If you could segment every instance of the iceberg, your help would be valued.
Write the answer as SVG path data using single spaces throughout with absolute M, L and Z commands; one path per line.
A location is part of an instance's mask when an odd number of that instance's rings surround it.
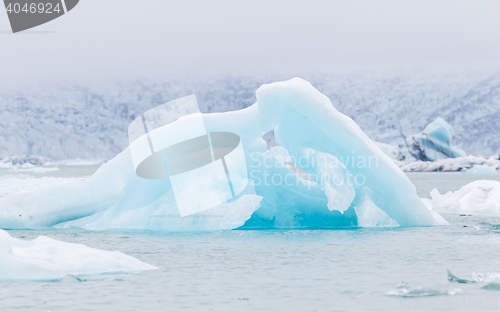
M 60 280 L 71 274 L 76 277 L 115 273 L 137 273 L 158 268 L 140 261 L 132 257 L 116 251 L 114 252 L 96 249 L 83 245 L 58 241 L 45 236 L 40 236 L 33 240 L 29 241 L 13 238 L 5 230 L 0 230 L 0 280 Z
M 427 125 L 421 133 L 415 134 L 410 136 L 405 139 L 404 143 L 400 144 L 400 152 L 398 156 L 398 161 L 409 160 L 434 161 L 436 160 L 450 158 L 465 157 L 466 155 L 464 151 L 453 146 L 453 129 L 451 125 L 446 122 L 443 118 L 439 117 Z
M 464 186 L 459 190 L 455 192 L 449 192 L 443 195 L 442 196 L 436 188 L 431 192 L 432 200 L 432 209 L 440 213 L 453 214 L 466 214 L 475 215 L 500 216 L 500 182 L 488 180 L 479 180 L 470 183 Z
M 0 199 L 0 228 L 25 229 L 78 227 L 91 230 L 116 229 L 133 229 L 157 231 L 212 230 L 243 228 L 321 228 L 363 226 L 429 226 L 443 224 L 442 220 L 437 220 L 417 195 L 415 187 L 393 161 L 375 145 L 353 120 L 337 111 L 328 98 L 304 80 L 296 78 L 262 86 L 256 91 L 257 103 L 245 109 L 222 113 L 202 114 L 206 132 L 227 132 L 236 134 L 240 137 L 245 162 L 231 164 L 234 174 L 249 178 L 249 183 L 239 196 L 224 203 L 192 215 L 181 216 L 169 180 L 148 180 L 136 176 L 130 150 L 126 149 L 104 165 L 89 179 L 66 181 L 44 188 L 22 193 L 9 193 Z M 211 194 L 223 196 L 221 185 L 228 182 L 207 167 L 204 175 L 213 176 L 212 183 L 200 183 L 195 175 L 184 175 L 176 183 L 183 186 L 188 194 Z M 195 118 L 185 116 L 168 125 L 169 129 L 191 129 Z M 266 144 L 262 137 L 272 130 L 280 147 L 270 153 L 266 151 Z M 192 196 L 192 212 L 204 200 L 203 196 Z M 169 135 L 161 126 L 156 130 Z M 167 142 L 173 138 L 162 138 Z M 273 157 L 279 154 L 284 157 Z

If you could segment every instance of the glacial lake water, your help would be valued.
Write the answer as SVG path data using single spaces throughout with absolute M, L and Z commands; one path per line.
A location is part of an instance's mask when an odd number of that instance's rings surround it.
M 468 311 L 483 310 L 500 310 L 500 283 L 452 283 L 447 280 L 447 269 L 460 278 L 471 279 L 472 273 L 500 272 L 500 218 L 464 216 L 445 216 L 451 226 L 377 229 L 359 228 L 340 230 L 288 230 L 193 232 L 159 234 L 155 233 L 114 231 L 101 232 L 81 231 L 8 231 L 13 237 L 32 239 L 40 235 L 47 235 L 58 240 L 80 243 L 96 248 L 120 251 L 160 268 L 135 275 L 104 275 L 96 277 L 82 277 L 82 281 L 67 279 L 57 282 L 0 282 L 0 311 L 276 311 L 359 311 L 404 310 L 447 311 L 454 308 Z M 461 173 L 408 173 L 421 197 L 429 197 L 429 191 L 436 187 L 441 193 L 458 190 L 461 186 L 478 179 L 500 180 L 500 175 L 472 175 Z

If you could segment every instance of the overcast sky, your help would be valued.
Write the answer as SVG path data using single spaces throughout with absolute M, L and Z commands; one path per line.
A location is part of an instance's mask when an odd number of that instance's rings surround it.
M 283 71 L 290 73 L 308 71 L 396 67 L 500 68 L 500 0 L 444 1 L 435 0 L 425 1 L 356 1 L 291 1 L 255 0 L 249 1 L 133 0 L 80 0 L 78 6 L 62 17 L 23 33 L 11 34 L 6 11 L 0 9 L 0 80 L 33 79 L 84 79 L 157 76 L 194 75 L 209 73 L 222 73 L 245 74 L 263 72 L 270 73 Z

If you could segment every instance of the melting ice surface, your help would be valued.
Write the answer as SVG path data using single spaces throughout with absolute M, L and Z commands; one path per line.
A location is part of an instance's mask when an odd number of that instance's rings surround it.
M 157 231 L 207 230 L 243 228 L 309 228 L 397 226 L 424 226 L 447 224 L 444 220 L 427 208 L 417 195 L 415 187 L 393 161 L 380 150 L 362 131 L 353 120 L 337 111 L 328 99 L 306 81 L 297 78 L 287 81 L 264 85 L 256 91 L 257 103 L 243 110 L 203 115 L 206 130 L 212 132 L 231 132 L 239 135 L 244 149 L 248 176 L 251 180 L 250 187 L 234 200 L 191 216 L 181 218 L 168 180 L 146 180 L 136 176 L 128 148 L 104 165 L 89 179 L 65 181 L 42 189 L 10 193 L 0 199 L 0 229 L 32 229 L 76 227 L 87 229 L 139 229 Z M 295 169 L 291 168 L 275 157 L 263 154 L 266 146 L 262 136 L 272 130 L 275 134 L 276 140 L 288 153 Z M 227 182 L 215 180 L 209 184 L 184 181 L 188 192 L 219 192 L 218 185 Z M 187 117 L 168 125 L 173 129 L 189 129 L 192 118 Z M 194 204 L 204 198 L 192 198 Z
M 80 276 L 97 275 L 105 273 L 135 273 L 146 270 L 158 269 L 157 268 L 122 253 L 96 249 L 83 245 L 58 241 L 45 236 L 40 236 L 34 240 L 28 241 L 11 237 L 6 231 L 0 230 L 0 280 L 59 280 L 70 274 L 74 276 Z

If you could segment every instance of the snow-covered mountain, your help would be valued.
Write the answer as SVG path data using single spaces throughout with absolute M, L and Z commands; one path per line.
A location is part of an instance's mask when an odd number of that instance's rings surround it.
M 203 112 L 220 112 L 244 108 L 255 102 L 255 91 L 261 84 L 286 79 L 291 76 L 235 77 L 205 80 L 147 80 L 93 84 L 69 84 L 33 87 L 0 88 L 0 155 L 31 154 L 56 159 L 111 158 L 128 146 L 127 128 L 130 122 L 144 111 L 170 100 L 194 93 Z M 351 117 L 374 140 L 394 145 L 398 144 L 405 136 L 422 131 L 427 124 L 441 116 L 454 128 L 454 145 L 468 153 L 488 155 L 500 153 L 500 137 L 497 132 L 500 119 L 500 75 L 482 72 L 439 73 L 407 71 L 381 74 L 369 72 L 342 74 L 320 74 L 305 76 L 317 89 L 328 96 L 339 111 Z
M 330 97 L 335 106 L 346 115 L 351 116 L 372 139 L 394 145 L 401 139 L 401 133 L 406 136 L 423 131 L 424 127 L 438 117 L 443 117 L 454 129 L 454 144 L 469 154 L 479 154 L 488 155 L 500 153 L 500 136 L 498 136 L 498 126 L 500 119 L 500 75 L 477 72 L 441 73 L 422 73 L 406 72 L 389 75 L 377 75 L 365 74 L 333 79 L 324 79 L 322 84 L 317 83 L 317 88 Z

